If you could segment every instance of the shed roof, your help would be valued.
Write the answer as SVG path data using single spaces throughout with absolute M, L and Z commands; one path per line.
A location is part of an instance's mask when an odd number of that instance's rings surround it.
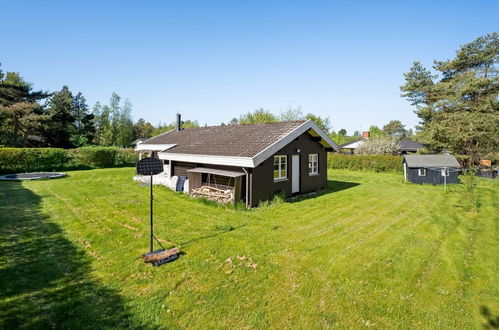
M 454 156 L 450 155 L 404 155 L 404 162 L 406 162 L 408 167 L 425 167 L 429 168 L 434 167 L 444 167 L 459 168 L 461 167 L 457 160 Z

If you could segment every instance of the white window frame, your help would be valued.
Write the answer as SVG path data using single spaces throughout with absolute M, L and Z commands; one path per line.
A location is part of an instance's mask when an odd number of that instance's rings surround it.
M 319 155 L 317 154 L 309 154 L 309 163 L 308 167 L 309 171 L 309 175 L 315 175 L 319 174 L 319 165 L 318 161 Z
M 449 175 L 449 169 L 447 168 L 442 168 L 441 171 L 441 176 L 443 176 L 448 177 Z
M 287 170 L 288 166 L 287 161 L 287 155 L 275 155 L 274 158 L 273 168 L 273 172 L 274 182 L 279 181 L 286 180 L 287 178 Z M 277 173 L 278 171 L 278 175 L 276 178 L 275 175 L 276 168 L 275 170 L 276 165 L 278 166 Z M 283 167 L 282 165 L 284 165 L 284 169 Z
M 424 168 L 419 168 L 418 171 L 418 176 L 426 176 L 426 169 Z

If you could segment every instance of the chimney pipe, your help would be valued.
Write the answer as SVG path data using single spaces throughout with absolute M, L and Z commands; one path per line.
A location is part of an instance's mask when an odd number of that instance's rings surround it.
M 182 114 L 178 113 L 176 115 L 176 131 L 180 131 L 181 129 L 181 115 Z
M 370 133 L 369 131 L 366 131 L 362 132 L 362 137 L 365 139 L 369 139 L 370 137 Z

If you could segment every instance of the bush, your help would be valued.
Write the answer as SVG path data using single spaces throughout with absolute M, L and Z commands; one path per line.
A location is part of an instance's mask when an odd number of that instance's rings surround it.
M 100 168 L 111 167 L 115 166 L 115 161 L 117 150 L 117 148 L 113 147 L 81 147 L 83 148 L 73 149 L 74 165 L 80 165 L 85 167 L 96 168 Z
M 469 170 L 465 174 L 460 176 L 459 180 L 461 184 L 460 187 L 462 195 L 464 202 L 463 204 L 466 210 L 471 210 L 477 212 L 479 208 L 480 204 L 478 198 L 477 188 L 478 186 L 477 181 L 477 177 L 474 172 L 475 171 Z
M 76 149 L 40 148 L 0 148 L 0 173 L 10 173 L 63 170 L 113 167 L 134 166 L 138 158 L 132 149 L 119 149 L 115 147 L 85 147 Z
M 50 148 L 0 148 L 0 173 L 9 173 L 26 172 L 45 171 L 55 169 L 63 168 L 65 164 L 67 164 L 70 159 L 69 154 L 64 149 Z
M 402 162 L 403 158 L 402 156 L 388 155 L 354 155 L 332 154 L 328 154 L 328 168 L 335 169 L 364 170 L 369 170 L 377 172 L 401 172 L 403 168 Z

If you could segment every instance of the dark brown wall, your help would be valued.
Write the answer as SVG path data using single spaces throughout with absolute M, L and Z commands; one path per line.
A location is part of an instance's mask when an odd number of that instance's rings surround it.
M 196 167 L 197 167 L 195 163 L 179 162 L 175 161 L 173 162 L 172 163 L 172 172 L 171 176 L 183 176 L 187 177 L 188 175 L 187 169 L 192 169 Z
M 284 181 L 274 182 L 273 177 L 273 169 L 274 155 L 270 157 L 261 164 L 252 170 L 253 175 L 252 190 L 252 206 L 257 206 L 259 202 L 271 199 L 277 193 L 284 191 L 287 197 L 292 195 L 292 181 L 291 177 L 292 171 L 292 155 L 300 155 L 300 193 L 306 193 L 316 191 L 314 190 L 325 188 L 327 184 L 327 153 L 319 142 L 313 141 L 311 136 L 307 133 L 304 133 L 275 154 L 276 155 L 288 155 L 287 163 L 288 167 L 287 172 L 287 179 Z M 310 176 L 308 172 L 308 154 L 318 154 L 319 160 L 319 175 Z M 300 149 L 300 154 L 295 150 Z
M 299 193 L 306 193 L 325 188 L 327 184 L 327 153 L 319 142 L 313 141 L 311 136 L 306 132 L 279 151 L 274 155 L 288 155 L 287 163 L 288 167 L 287 172 L 287 179 L 283 181 L 274 182 L 273 177 L 273 170 L 274 154 L 257 167 L 253 169 L 248 168 L 252 182 L 250 184 L 250 201 L 252 206 L 258 206 L 259 202 L 272 199 L 275 194 L 284 191 L 287 197 L 292 195 L 292 182 L 291 178 L 292 170 L 292 155 L 300 155 L 300 189 Z M 206 167 L 237 171 L 242 171 L 241 167 L 235 167 L 216 165 L 179 162 L 172 161 L 172 175 L 182 175 L 187 176 L 187 169 L 198 167 Z M 319 154 L 319 174 L 310 176 L 308 172 L 308 154 Z M 245 200 L 246 178 L 242 176 L 241 183 L 241 197 Z M 300 154 L 295 150 L 300 149 Z

